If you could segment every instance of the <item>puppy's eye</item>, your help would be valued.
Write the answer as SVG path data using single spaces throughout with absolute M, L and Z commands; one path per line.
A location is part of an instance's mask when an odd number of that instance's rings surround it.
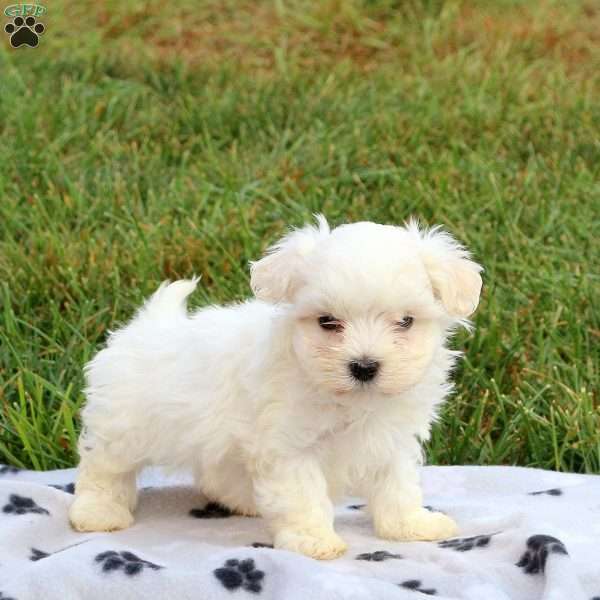
M 330 315 L 323 315 L 318 318 L 318 322 L 321 328 L 327 330 L 339 332 L 343 330 L 343 326 L 341 321 Z
M 404 318 L 396 323 L 399 328 L 404 329 L 408 329 L 413 325 L 414 321 L 414 317 L 410 316 L 405 316 Z

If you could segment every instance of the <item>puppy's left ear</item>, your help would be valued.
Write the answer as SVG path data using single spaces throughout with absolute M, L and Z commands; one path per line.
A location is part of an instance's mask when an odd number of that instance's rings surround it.
M 293 230 L 268 249 L 264 257 L 258 261 L 251 263 L 251 287 L 257 299 L 272 303 L 285 302 L 291 302 L 294 294 L 303 282 L 302 272 L 305 259 L 314 249 L 319 241 L 328 236 L 331 231 L 324 215 L 315 215 L 317 222 L 316 226 L 309 225 L 302 228 Z
M 449 315 L 456 318 L 467 318 L 475 311 L 478 305 L 482 286 L 482 280 L 480 272 L 484 269 L 471 259 L 468 251 L 449 234 L 438 227 L 427 230 L 419 230 L 416 223 L 412 222 L 407 227 L 420 238 L 421 256 L 433 287 L 434 293 L 441 302 Z

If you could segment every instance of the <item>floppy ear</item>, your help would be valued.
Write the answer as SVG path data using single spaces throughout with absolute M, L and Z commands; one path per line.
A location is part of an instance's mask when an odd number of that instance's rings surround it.
M 293 230 L 268 249 L 264 257 L 258 261 L 251 263 L 251 288 L 258 299 L 273 303 L 282 302 L 290 302 L 294 294 L 302 282 L 300 273 L 303 262 L 315 247 L 319 240 L 323 239 L 329 235 L 330 231 L 329 225 L 323 215 L 315 215 L 317 222 L 316 226 L 309 225 L 302 228 Z
M 482 284 L 480 273 L 483 269 L 480 265 L 471 260 L 469 252 L 449 234 L 439 227 L 435 227 L 429 230 L 419 230 L 416 222 L 410 222 L 407 228 L 420 237 L 421 256 L 430 279 L 435 296 L 439 299 L 449 315 L 456 318 L 465 318 L 471 315 L 476 309 L 478 305 Z

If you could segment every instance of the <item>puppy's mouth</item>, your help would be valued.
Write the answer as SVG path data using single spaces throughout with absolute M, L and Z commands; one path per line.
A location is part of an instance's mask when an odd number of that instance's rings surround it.
M 407 392 L 415 386 L 417 382 L 407 382 L 403 385 L 397 381 L 392 381 L 382 373 L 381 375 L 369 381 L 364 382 L 350 377 L 346 377 L 343 383 L 333 387 L 333 392 L 336 397 L 345 398 L 355 396 L 363 400 L 370 397 L 393 396 Z
M 334 396 L 341 399 L 356 396 L 356 400 L 371 396 L 392 396 L 402 392 L 412 386 L 399 386 L 397 381 L 390 377 L 390 373 L 383 369 L 380 361 L 365 356 L 358 359 L 347 360 L 337 365 L 336 369 L 329 372 L 330 377 L 322 381 L 330 390 Z

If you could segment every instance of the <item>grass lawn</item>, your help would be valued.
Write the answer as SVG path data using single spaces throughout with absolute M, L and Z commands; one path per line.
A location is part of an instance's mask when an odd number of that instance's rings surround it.
M 476 331 L 458 335 L 453 344 L 467 353 L 456 375 L 457 387 L 428 448 L 431 463 L 514 464 L 580 472 L 600 472 L 600 404 L 598 396 L 600 361 L 600 9 L 594 1 L 539 1 L 243 0 L 92 2 L 50 2 L 39 47 L 11 49 L 3 32 L 0 56 L 0 462 L 41 469 L 74 465 L 81 403 L 82 367 L 106 338 L 163 279 L 203 275 L 194 305 L 242 299 L 249 294 L 247 264 L 290 225 L 298 225 L 320 210 L 335 224 L 355 219 L 400 223 L 413 214 L 429 224 L 442 223 L 468 246 L 485 267 L 483 300 L 475 317 Z

